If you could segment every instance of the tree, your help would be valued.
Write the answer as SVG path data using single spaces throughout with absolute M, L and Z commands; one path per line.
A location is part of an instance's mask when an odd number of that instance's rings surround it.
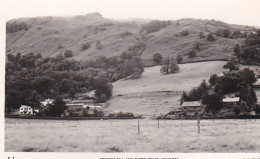
M 241 52 L 239 44 L 236 44 L 235 48 L 234 46 L 234 51 L 235 55 L 238 59 L 240 61 L 241 56 Z
M 189 51 L 188 56 L 189 54 L 189 58 L 193 58 L 196 57 L 196 52 L 194 50 L 190 50 L 192 51 Z
M 216 111 L 220 110 L 222 106 L 221 99 L 222 101 L 222 96 L 216 93 L 211 93 L 213 94 L 206 94 L 202 96 L 202 103 L 206 105 L 206 109 L 207 109 L 213 112 Z
M 170 59 L 168 56 L 165 60 L 164 65 L 162 65 L 160 72 L 163 73 L 167 74 L 171 73 L 175 73 L 179 71 L 179 65 L 178 67 L 177 63 L 173 57 Z
M 208 33 L 206 38 L 209 42 L 210 41 L 214 42 L 216 40 L 212 33 Z
M 245 101 L 249 107 L 251 107 L 257 102 L 257 98 L 256 94 L 254 90 L 251 86 L 248 85 L 247 87 L 240 90 L 240 95 L 241 99 Z
M 66 50 L 64 54 L 65 59 L 66 58 L 69 58 L 73 56 L 73 54 L 71 50 Z
M 83 43 L 81 46 L 81 50 L 84 51 L 90 48 L 91 47 L 89 43 L 87 42 L 88 43 Z
M 95 79 L 94 80 L 95 96 L 96 96 L 98 100 L 97 101 L 101 98 L 101 94 L 102 96 L 106 95 L 106 99 L 109 99 L 112 95 L 112 91 L 113 87 L 112 84 L 111 84 L 103 77 L 99 77 Z M 103 94 L 105 95 L 102 95 Z
M 210 76 L 209 82 L 211 86 L 214 86 L 217 82 L 218 78 L 217 74 L 214 74 Z
M 204 34 L 205 33 L 201 32 L 199 34 L 200 39 L 201 39 L 205 38 Z
M 160 53 L 157 53 L 153 54 L 153 62 L 157 64 L 160 64 L 163 58 L 161 54 Z
M 25 104 L 31 106 L 34 112 L 35 108 L 39 108 L 40 104 L 40 97 L 37 91 L 33 90 L 27 90 L 30 92 L 28 96 L 27 97 L 26 99 L 25 97 Z
M 254 110 L 256 114 L 260 114 L 260 105 L 259 104 L 255 104 L 254 109 Z
M 239 70 L 239 66 L 236 64 L 235 60 L 232 59 L 228 61 L 223 67 L 225 69 L 229 69 L 231 73 L 232 70 Z
M 178 55 L 176 58 L 178 64 L 180 64 L 183 60 L 183 59 L 182 55 Z
M 195 49 L 198 50 L 200 50 L 200 44 L 198 43 L 195 44 Z
M 56 97 L 54 100 L 53 104 L 51 106 L 50 104 L 49 111 L 50 115 L 58 117 L 67 109 L 67 106 L 65 106 L 65 102 L 63 101 L 61 97 Z

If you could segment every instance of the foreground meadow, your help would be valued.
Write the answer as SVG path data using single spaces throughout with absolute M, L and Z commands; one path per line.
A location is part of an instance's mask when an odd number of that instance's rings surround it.
M 138 134 L 138 120 L 114 120 L 80 121 L 65 121 L 45 120 L 5 119 L 5 152 L 47 152 L 51 151 L 58 152 L 260 152 L 260 120 L 201 120 L 201 130 L 198 135 L 197 120 L 160 120 L 158 128 L 158 121 L 154 120 L 144 119 L 140 120 L 140 134 Z

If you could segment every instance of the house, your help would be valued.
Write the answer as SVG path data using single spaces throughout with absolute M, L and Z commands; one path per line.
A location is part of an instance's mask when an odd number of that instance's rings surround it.
M 224 106 L 232 106 L 239 105 L 241 101 L 240 97 L 224 97 L 222 100 L 223 107 Z
M 41 101 L 41 107 L 42 109 L 46 108 L 49 104 L 53 104 L 54 100 L 55 99 L 48 99 L 50 98 L 46 99 L 43 101 Z
M 33 108 L 30 106 L 25 105 L 21 105 L 20 109 L 19 110 L 19 114 L 22 115 L 34 115 L 36 111 L 38 113 L 39 113 L 39 109 L 37 108 L 36 107 L 33 111 Z
M 181 106 L 182 111 L 187 113 L 187 115 L 194 115 L 200 112 L 202 107 L 201 104 L 201 102 L 199 101 L 183 101 L 182 105 Z
M 260 88 L 260 77 L 253 85 L 254 88 Z

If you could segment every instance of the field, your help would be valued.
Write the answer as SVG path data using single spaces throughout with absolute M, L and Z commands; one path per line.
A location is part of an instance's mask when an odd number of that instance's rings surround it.
M 208 81 L 211 75 L 215 73 L 219 75 L 223 74 L 223 65 L 227 62 L 221 61 L 212 61 L 210 62 L 200 62 L 196 63 L 180 64 L 180 72 L 174 74 L 164 75 L 160 73 L 160 66 L 151 67 L 145 68 L 145 71 L 140 79 L 132 80 L 121 80 L 113 83 L 113 97 L 108 102 L 107 108 L 103 109 L 106 111 L 115 111 L 132 112 L 136 114 L 144 114 L 151 115 L 158 114 L 156 115 L 164 114 L 170 111 L 172 107 L 179 107 L 181 95 L 183 91 L 188 91 L 197 86 L 204 80 Z M 256 70 L 258 66 L 246 66 L 240 65 L 240 70 L 246 67 L 250 67 L 250 69 Z M 257 95 L 260 102 L 260 90 L 256 90 Z M 254 71 L 258 73 L 260 71 Z
M 199 135 L 196 120 L 160 120 L 158 129 L 158 121 L 154 120 L 144 119 L 140 120 L 140 134 L 138 134 L 138 120 L 114 120 L 80 121 L 66 121 L 44 120 L 11 119 L 5 118 L 5 151 L 8 152 L 260 152 L 260 120 L 201 120 L 201 127 Z

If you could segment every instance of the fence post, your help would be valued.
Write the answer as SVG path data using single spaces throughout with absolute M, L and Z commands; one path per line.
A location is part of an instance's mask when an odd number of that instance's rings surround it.
M 138 136 L 140 133 L 140 126 L 139 119 L 139 115 L 138 117 Z
M 160 125 L 159 119 L 160 120 L 158 117 L 158 127 L 159 129 Z
M 197 122 L 198 130 L 198 134 L 200 134 L 200 115 L 198 115 Z

